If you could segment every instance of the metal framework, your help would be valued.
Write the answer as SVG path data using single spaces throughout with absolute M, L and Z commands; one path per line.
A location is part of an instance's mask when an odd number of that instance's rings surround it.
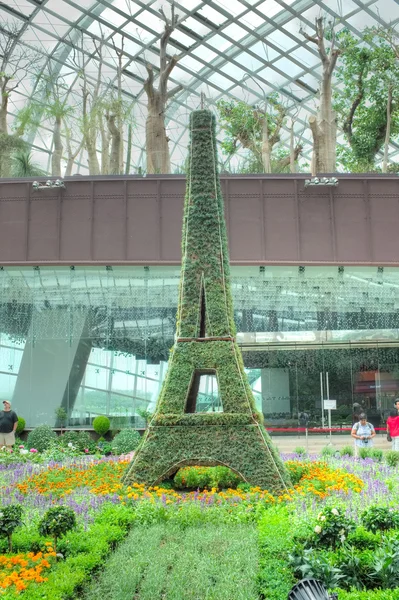
M 396 26 L 399 20 L 399 0 L 254 0 L 184 0 L 174 2 L 181 21 L 171 38 L 170 49 L 182 57 L 172 73 L 170 88 L 179 84 L 182 88 L 168 108 L 167 118 L 173 167 L 177 169 L 184 162 L 188 138 L 187 127 L 189 111 L 199 106 L 201 93 L 205 94 L 207 103 L 211 109 L 220 98 L 241 99 L 256 105 L 273 91 L 278 91 L 286 101 L 290 114 L 296 114 L 295 130 L 298 135 L 303 133 L 304 159 L 310 159 L 311 135 L 307 125 L 308 116 L 315 111 L 320 74 L 320 61 L 316 50 L 300 33 L 301 28 L 311 30 L 315 17 L 324 14 L 357 35 L 363 28 L 375 25 Z M 132 162 L 135 168 L 142 167 L 145 132 L 146 100 L 142 85 L 146 77 L 145 62 L 151 62 L 157 69 L 159 43 L 163 26 L 159 16 L 160 7 L 168 8 L 169 0 L 9 0 L 0 3 L 0 35 L 7 35 L 7 24 L 18 25 L 18 34 L 15 42 L 44 54 L 44 65 L 50 63 L 52 71 L 65 77 L 73 101 L 80 84 L 78 69 L 72 58 L 81 38 L 86 65 L 92 66 L 93 79 L 97 63 L 93 40 L 98 41 L 103 33 L 105 39 L 104 76 L 112 85 L 116 78 L 116 65 L 114 45 L 119 48 L 124 37 L 123 87 L 125 99 L 134 103 L 135 124 Z M 35 157 L 45 169 L 49 167 L 52 140 L 49 127 L 44 119 L 29 135 L 29 141 L 39 153 Z M 36 93 L 34 75 L 28 72 L 11 96 L 10 109 L 12 116 Z M 87 174 L 86 155 L 82 151 L 77 161 L 77 172 Z M 391 143 L 390 158 L 397 160 L 399 145 Z M 289 133 L 287 129 L 282 136 L 282 143 L 289 146 Z M 341 134 L 337 143 L 344 142 Z

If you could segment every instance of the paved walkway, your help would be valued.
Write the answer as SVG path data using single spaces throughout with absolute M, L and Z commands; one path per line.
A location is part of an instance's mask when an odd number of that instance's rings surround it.
M 281 436 L 273 435 L 271 436 L 274 443 L 281 452 L 294 452 L 296 447 L 302 447 L 306 448 L 306 438 L 304 434 L 293 436 Z M 314 434 L 308 436 L 308 452 L 313 453 L 320 453 L 323 447 L 328 445 L 330 442 L 330 436 L 322 434 Z M 331 442 L 334 448 L 339 449 L 347 445 L 353 445 L 354 441 L 349 432 L 346 434 L 337 434 L 331 436 Z M 373 440 L 375 448 L 380 448 L 384 450 L 391 450 L 391 443 L 387 441 L 386 433 L 381 432 L 377 434 Z

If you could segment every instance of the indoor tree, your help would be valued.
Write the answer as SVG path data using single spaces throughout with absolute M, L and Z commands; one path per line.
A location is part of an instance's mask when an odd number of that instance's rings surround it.
M 22 80 L 27 77 L 27 68 L 32 69 L 41 59 L 40 55 L 33 50 L 15 42 L 19 32 L 20 27 L 17 23 L 9 22 L 2 22 L 0 30 L 0 177 L 6 177 L 11 175 L 12 156 L 14 152 L 25 149 L 25 145 L 21 137 L 23 131 L 19 130 L 12 134 L 9 133 L 9 101 L 12 94 L 19 85 Z
M 316 46 L 322 65 L 322 76 L 320 84 L 319 99 L 317 114 L 309 117 L 309 125 L 312 132 L 313 142 L 312 174 L 336 172 L 336 152 L 337 124 L 336 115 L 332 105 L 332 76 L 341 51 L 338 47 L 333 23 L 329 23 L 326 28 L 323 17 L 318 17 L 315 22 L 315 34 L 311 35 L 301 29 L 302 35 L 310 42 Z M 326 47 L 326 41 L 329 41 L 329 47 Z
M 336 70 L 337 81 L 342 84 L 334 93 L 334 107 L 339 117 L 339 121 L 349 145 L 339 149 L 339 157 L 346 170 L 362 172 L 376 169 L 376 163 L 379 154 L 383 153 L 382 171 L 386 173 L 388 166 L 388 149 L 390 139 L 399 133 L 399 95 L 397 90 L 399 85 L 399 65 L 392 47 L 385 41 L 380 39 L 371 30 L 365 33 L 362 44 L 348 32 L 343 32 L 340 37 L 342 56 Z
M 248 166 L 252 172 L 283 172 L 295 168 L 295 164 L 302 150 L 301 142 L 291 142 L 291 151 L 285 152 L 278 148 L 282 128 L 287 119 L 288 111 L 276 93 L 267 98 L 265 108 L 250 105 L 243 101 L 231 101 L 219 100 L 217 104 L 222 126 L 227 134 L 222 144 L 222 149 L 227 156 L 231 157 L 236 154 L 240 146 L 250 152 L 250 157 L 248 161 Z
M 158 88 L 154 82 L 154 69 L 150 62 L 146 64 L 148 76 L 144 84 L 144 89 L 147 96 L 147 105 L 148 113 L 146 123 L 146 151 L 147 173 L 171 173 L 170 154 L 168 144 L 169 139 L 166 132 L 165 121 L 165 115 L 168 102 L 176 93 L 182 89 L 180 85 L 168 91 L 168 80 L 179 59 L 176 54 L 168 58 L 167 49 L 170 38 L 178 23 L 179 17 L 175 12 L 175 7 L 172 2 L 171 9 L 171 18 L 167 17 L 163 9 L 159 9 L 164 22 L 164 30 L 160 42 L 160 58 Z

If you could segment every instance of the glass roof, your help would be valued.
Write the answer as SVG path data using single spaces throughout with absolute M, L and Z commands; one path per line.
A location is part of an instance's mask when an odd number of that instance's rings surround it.
M 174 2 L 180 23 L 172 35 L 168 52 L 179 54 L 180 59 L 170 78 L 169 87 L 182 86 L 169 104 L 166 117 L 173 172 L 184 165 L 188 140 L 187 125 L 190 111 L 200 106 L 201 93 L 205 94 L 206 104 L 213 110 L 218 99 L 240 99 L 252 104 L 262 102 L 267 94 L 278 90 L 289 107 L 289 113 L 297 115 L 295 129 L 302 137 L 305 161 L 310 161 L 311 133 L 307 126 L 308 116 L 316 111 L 316 98 L 320 77 L 320 61 L 316 48 L 301 35 L 300 28 L 312 33 L 315 18 L 324 14 L 338 23 L 338 29 L 345 27 L 355 35 L 366 27 L 376 25 L 395 26 L 399 19 L 399 0 L 233 0 L 181 0 Z M 13 30 L 16 43 L 30 50 L 35 49 L 44 57 L 39 67 L 61 75 L 72 106 L 77 105 L 82 94 L 77 52 L 85 59 L 87 77 L 96 78 L 98 67 L 95 50 L 96 44 L 104 35 L 103 82 L 115 86 L 117 75 L 117 49 L 121 48 L 123 38 L 123 95 L 126 103 L 133 103 L 134 130 L 131 173 L 145 167 L 145 138 L 146 96 L 142 86 L 146 76 L 145 61 L 159 66 L 159 44 L 164 25 L 158 11 L 162 6 L 167 14 L 171 4 L 164 0 L 7 0 L 0 3 L 0 34 Z M 24 68 L 27 72 L 10 96 L 11 125 L 16 113 L 32 97 L 41 102 L 37 79 L 38 66 L 28 64 Z M 52 131 L 45 118 L 27 136 L 33 145 L 35 161 L 48 171 L 51 158 Z M 73 173 L 87 174 L 87 157 L 81 149 Z M 399 146 L 394 143 L 390 145 L 390 158 L 396 160 Z M 72 141 L 76 148 L 79 144 L 79 129 L 75 127 Z M 289 129 L 283 131 L 282 142 L 289 147 Z M 344 143 L 343 137 L 339 134 L 338 143 Z

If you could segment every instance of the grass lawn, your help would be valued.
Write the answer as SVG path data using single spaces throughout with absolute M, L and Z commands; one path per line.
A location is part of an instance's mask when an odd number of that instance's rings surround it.
M 133 529 L 125 540 L 107 562 L 100 576 L 92 583 L 83 600 L 153 600 L 157 598 L 166 600 L 258 600 L 256 580 L 258 568 L 257 530 L 255 525 L 225 524 L 206 524 L 197 526 L 179 527 L 169 522 L 145 527 L 141 526 Z

